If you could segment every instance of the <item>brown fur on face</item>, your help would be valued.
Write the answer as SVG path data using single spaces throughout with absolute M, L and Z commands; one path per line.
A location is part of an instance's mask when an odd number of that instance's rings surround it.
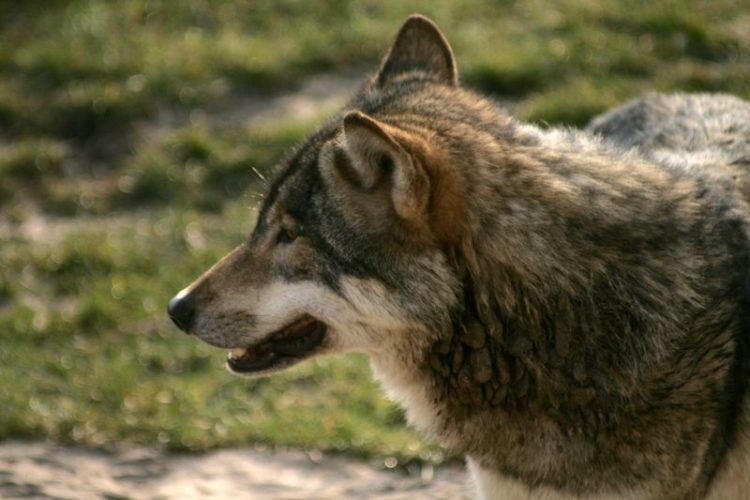
M 627 107 L 596 122 L 595 130 L 611 137 L 564 129 L 542 129 L 517 122 L 487 100 L 458 85 L 455 60 L 444 36 L 431 21 L 416 15 L 406 21 L 380 69 L 346 107 L 284 162 L 266 197 L 255 232 L 244 246 L 195 285 L 201 315 L 214 321 L 232 311 L 251 319 L 240 333 L 197 328 L 196 334 L 209 342 L 252 347 L 280 325 L 307 315 L 329 326 L 323 353 L 358 349 L 371 355 L 374 371 L 390 394 L 406 406 L 410 420 L 471 460 L 483 495 L 513 494 L 553 498 L 718 498 L 744 480 L 736 469 L 749 462 L 750 436 L 746 389 L 750 368 L 750 254 L 746 160 L 750 147 L 739 139 L 726 148 L 727 130 L 741 130 L 750 104 L 737 99 L 735 120 L 707 111 L 686 121 L 683 107 L 660 109 L 658 121 L 642 120 L 638 133 L 631 131 L 632 109 Z M 293 240 L 277 237 L 291 223 L 301 235 Z M 700 137 L 701 146 L 690 147 L 692 137 Z

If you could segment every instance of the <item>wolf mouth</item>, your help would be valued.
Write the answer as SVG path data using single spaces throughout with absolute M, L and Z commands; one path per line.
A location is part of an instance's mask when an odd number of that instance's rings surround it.
M 251 373 L 286 367 L 303 359 L 323 343 L 327 329 L 326 325 L 310 316 L 306 315 L 281 329 L 274 332 L 257 344 L 247 347 L 235 348 L 228 354 L 227 363 L 230 370 L 237 373 Z

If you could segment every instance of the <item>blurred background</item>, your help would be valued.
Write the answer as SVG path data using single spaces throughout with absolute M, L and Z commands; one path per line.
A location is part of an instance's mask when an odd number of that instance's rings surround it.
M 662 1 L 578 0 L 470 1 L 378 1 L 228 0 L 0 1 L 0 441 L 19 438 L 100 447 L 118 443 L 144 444 L 170 450 L 201 450 L 252 443 L 281 444 L 408 460 L 442 461 L 441 451 L 405 426 L 403 413 L 380 394 L 363 356 L 351 355 L 310 362 L 269 379 L 246 380 L 231 376 L 223 369 L 224 354 L 176 331 L 165 314 L 167 299 L 250 233 L 263 184 L 258 177 L 325 118 L 378 63 L 406 15 L 418 11 L 434 19 L 454 46 L 463 83 L 494 97 L 520 119 L 546 124 L 583 125 L 595 114 L 646 91 L 718 91 L 750 98 L 750 8 L 742 0 Z

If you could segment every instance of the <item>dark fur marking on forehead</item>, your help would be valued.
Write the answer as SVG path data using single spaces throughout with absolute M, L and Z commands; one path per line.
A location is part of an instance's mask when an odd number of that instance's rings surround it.
M 304 143 L 298 147 L 291 157 L 280 170 L 273 180 L 259 212 L 256 227 L 253 233 L 252 237 L 265 231 L 267 222 L 266 217 L 269 210 L 277 201 L 282 188 L 287 181 L 302 169 L 309 167 L 310 163 L 317 161 L 317 154 L 321 145 L 336 133 L 336 121 L 332 120 L 312 136 Z
M 265 198 L 258 217 L 258 224 L 259 226 L 265 223 L 267 213 L 270 208 L 277 200 L 282 185 L 295 173 L 302 167 L 303 163 L 301 161 L 308 149 L 306 144 L 297 150 L 288 162 L 286 167 L 282 169 L 271 185 L 268 193 Z
M 341 226 L 343 218 L 324 202 L 328 193 L 317 166 L 318 156 L 322 144 L 331 139 L 338 131 L 333 122 L 313 136 L 296 151 L 279 172 L 269 190 L 258 218 L 258 223 L 252 237 L 254 238 L 266 231 L 268 210 L 277 203 L 281 203 L 283 211 L 304 227 L 303 231 L 319 257 L 318 278 L 329 288 L 341 296 L 340 278 L 343 273 L 360 277 L 373 275 L 373 270 L 363 262 L 340 250 L 342 238 L 350 242 L 353 231 Z M 306 279 L 309 275 L 300 275 L 295 271 L 289 269 L 285 277 L 289 280 Z M 330 229 L 345 233 L 346 236 L 330 234 Z M 368 253 L 360 248 L 359 253 Z
M 297 192 L 297 196 L 291 195 L 287 209 L 291 216 L 305 226 L 305 233 L 310 239 L 313 246 L 327 264 L 333 281 L 328 284 L 337 289 L 338 276 L 346 270 L 348 274 L 357 273 L 360 268 L 350 255 L 340 251 L 335 243 L 336 239 L 345 239 L 350 242 L 354 234 L 354 229 L 346 225 L 345 219 L 326 202 L 330 199 L 327 186 L 321 177 L 320 171 L 316 168 L 312 168 L 304 173 L 305 177 Z

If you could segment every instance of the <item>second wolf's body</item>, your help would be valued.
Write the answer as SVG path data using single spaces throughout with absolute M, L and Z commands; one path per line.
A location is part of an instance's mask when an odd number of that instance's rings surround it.
M 650 94 L 640 99 L 636 99 L 593 119 L 586 130 L 600 135 L 623 148 L 637 148 L 640 154 L 668 168 L 694 172 L 698 175 L 727 179 L 731 178 L 746 199 L 750 201 L 750 106 L 747 101 L 734 96 L 723 94 Z
M 375 374 L 388 392 L 407 409 L 409 420 L 452 450 L 465 454 L 485 498 L 741 498 L 750 488 L 750 416 L 746 393 L 750 372 L 750 211 L 746 195 L 748 154 L 745 119 L 750 104 L 736 100 L 737 124 L 719 112 L 689 121 L 682 117 L 699 101 L 722 107 L 710 97 L 654 97 L 628 105 L 593 122 L 590 132 L 541 128 L 517 122 L 487 100 L 459 86 L 452 51 L 434 24 L 415 16 L 405 24 L 378 72 L 339 114 L 317 132 L 282 165 L 265 198 L 253 235 L 170 303 L 170 313 L 180 327 L 214 345 L 232 349 L 227 363 L 235 373 L 266 374 L 317 354 L 356 350 L 369 353 Z M 652 122 L 652 104 L 663 99 L 675 105 Z

